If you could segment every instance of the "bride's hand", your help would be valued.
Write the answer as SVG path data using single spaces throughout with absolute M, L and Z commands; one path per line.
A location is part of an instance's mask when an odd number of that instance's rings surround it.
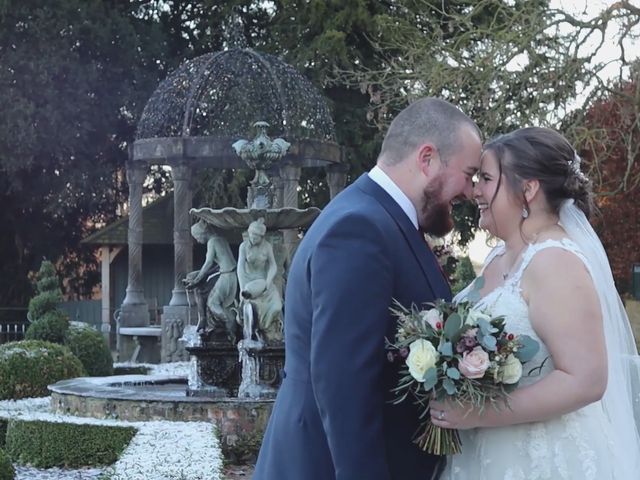
M 480 419 L 480 415 L 477 409 L 470 405 L 466 405 L 462 406 L 455 402 L 451 401 L 442 401 L 430 400 L 430 408 L 431 420 L 433 424 L 439 427 L 451 429 L 458 429 L 462 430 L 476 428 L 481 425 Z

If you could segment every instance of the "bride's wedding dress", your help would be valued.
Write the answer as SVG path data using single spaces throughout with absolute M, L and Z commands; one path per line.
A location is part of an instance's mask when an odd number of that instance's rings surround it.
M 578 410 L 548 421 L 515 425 L 504 427 L 475 429 L 461 431 L 462 453 L 447 457 L 447 466 L 440 480 L 559 480 L 563 479 L 580 480 L 631 480 L 638 477 L 629 475 L 629 459 L 623 456 L 638 454 L 637 448 L 632 445 L 630 451 L 620 445 L 602 400 Z M 529 320 L 527 306 L 521 294 L 520 283 L 524 272 L 534 256 L 545 248 L 560 248 L 570 251 L 583 260 L 589 271 L 593 273 L 587 259 L 576 244 L 568 239 L 558 240 L 549 240 L 529 245 L 523 255 L 523 259 L 516 273 L 501 286 L 490 292 L 475 305 L 493 316 L 504 315 L 508 332 L 528 335 L 540 342 L 540 351 L 531 362 L 525 365 L 525 374 L 531 368 L 543 365 L 541 369 L 523 377 L 519 385 L 524 386 L 538 381 L 555 367 L 547 349 L 533 329 Z M 495 257 L 505 252 L 502 244 L 491 252 L 485 263 L 485 268 Z M 456 298 L 461 301 L 469 292 L 473 284 L 459 294 Z M 631 474 L 640 476 L 640 472 L 636 471 Z M 627 420 L 633 423 L 633 416 Z

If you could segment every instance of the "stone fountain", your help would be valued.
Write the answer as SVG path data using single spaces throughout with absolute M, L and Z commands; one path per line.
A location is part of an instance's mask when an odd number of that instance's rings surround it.
M 207 257 L 201 269 L 189 274 L 185 283 L 189 291 L 195 294 L 198 311 L 197 337 L 189 329 L 185 338 L 194 368 L 187 391 L 189 395 L 222 397 L 230 395 L 251 399 L 273 398 L 280 381 L 280 372 L 284 365 L 283 324 L 283 297 L 287 265 L 290 254 L 284 246 L 284 231 L 308 227 L 320 212 L 317 208 L 274 208 L 275 189 L 269 175 L 269 169 L 276 165 L 288 151 L 290 144 L 282 138 L 271 140 L 267 134 L 268 123 L 256 122 L 257 135 L 252 141 L 238 140 L 232 145 L 235 151 L 256 173 L 248 189 L 247 209 L 225 208 L 216 210 L 208 208 L 192 209 L 191 214 L 199 221 L 191 227 L 195 239 L 202 243 L 207 243 Z M 243 240 L 239 247 L 238 261 L 234 262 L 226 237 L 230 237 L 242 231 Z M 204 277 L 213 281 L 211 286 L 202 288 Z M 240 287 L 236 296 L 236 281 Z M 203 297 L 207 291 L 207 302 Z M 240 330 L 241 338 L 236 342 Z
M 310 175 L 328 187 L 331 199 L 346 185 L 345 153 L 337 143 L 327 102 L 309 81 L 277 57 L 245 47 L 236 47 L 223 51 L 205 54 L 185 62 L 162 82 L 150 98 L 141 117 L 126 167 L 129 186 L 128 284 L 117 334 L 124 353 L 133 346 L 131 329 L 149 329 L 148 307 L 143 282 L 146 272 L 142 264 L 143 237 L 142 206 L 143 183 L 152 165 L 170 166 L 174 189 L 174 283 L 170 302 L 162 310 L 161 327 L 154 328 L 149 348 L 162 344 L 161 362 L 187 361 L 191 353 L 193 368 L 188 379 L 171 375 L 128 375 L 67 380 L 51 387 L 53 410 L 82 416 L 115 417 L 127 420 L 199 420 L 215 422 L 224 450 L 265 428 L 283 361 L 281 302 L 289 263 L 301 231 L 317 217 L 318 209 L 299 209 L 298 188 Z M 199 170 L 254 168 L 256 174 L 248 190 L 246 208 L 192 209 L 192 181 Z M 236 246 L 244 244 L 244 256 L 249 265 L 262 255 L 252 253 L 255 242 L 271 252 L 277 268 L 261 281 L 250 268 L 241 274 L 241 247 L 235 257 Z M 207 261 L 193 272 L 192 239 L 207 245 Z M 257 119 L 266 121 L 256 125 L 257 135 L 251 141 L 237 140 L 249 136 L 247 130 Z M 107 334 L 112 326 L 108 314 L 101 329 Z M 274 140 L 268 139 L 267 128 L 273 133 Z

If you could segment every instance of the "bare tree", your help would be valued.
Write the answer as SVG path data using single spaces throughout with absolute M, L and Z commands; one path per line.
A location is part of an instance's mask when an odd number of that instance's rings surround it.
M 391 2 L 388 15 L 377 15 L 378 36 L 370 39 L 381 62 L 381 67 L 374 69 L 359 68 L 337 71 L 334 81 L 358 86 L 370 95 L 369 120 L 384 130 L 395 113 L 415 98 L 429 95 L 445 98 L 458 105 L 475 119 L 488 137 L 525 125 L 545 125 L 560 129 L 581 149 L 591 149 L 599 154 L 590 156 L 589 166 L 596 181 L 608 155 L 601 143 L 611 136 L 585 118 L 590 107 L 602 98 L 616 98 L 630 107 L 638 109 L 638 91 L 619 88 L 633 76 L 629 46 L 640 34 L 640 8 L 627 1 L 615 2 L 595 16 L 575 15 L 548 6 L 548 2 L 485 0 L 474 1 L 399 0 Z M 632 164 L 638 160 L 638 116 L 634 115 L 635 122 L 624 126 L 629 171 L 612 190 L 634 188 L 640 181 Z M 602 52 L 609 47 L 607 41 L 612 35 L 617 39 L 616 56 L 602 60 Z M 613 66 L 619 73 L 616 78 L 607 80 L 602 75 Z

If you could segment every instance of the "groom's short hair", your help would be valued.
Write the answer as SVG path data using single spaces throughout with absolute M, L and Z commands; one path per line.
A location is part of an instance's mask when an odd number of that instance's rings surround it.
M 460 147 L 460 130 L 463 125 L 470 125 L 482 139 L 478 126 L 464 113 L 452 104 L 444 100 L 431 97 L 425 97 L 412 103 L 398 114 L 392 122 L 387 132 L 382 145 L 378 160 L 387 165 L 395 165 L 403 160 L 425 142 L 430 142 L 435 145 L 443 162 L 446 163 L 448 158 Z

